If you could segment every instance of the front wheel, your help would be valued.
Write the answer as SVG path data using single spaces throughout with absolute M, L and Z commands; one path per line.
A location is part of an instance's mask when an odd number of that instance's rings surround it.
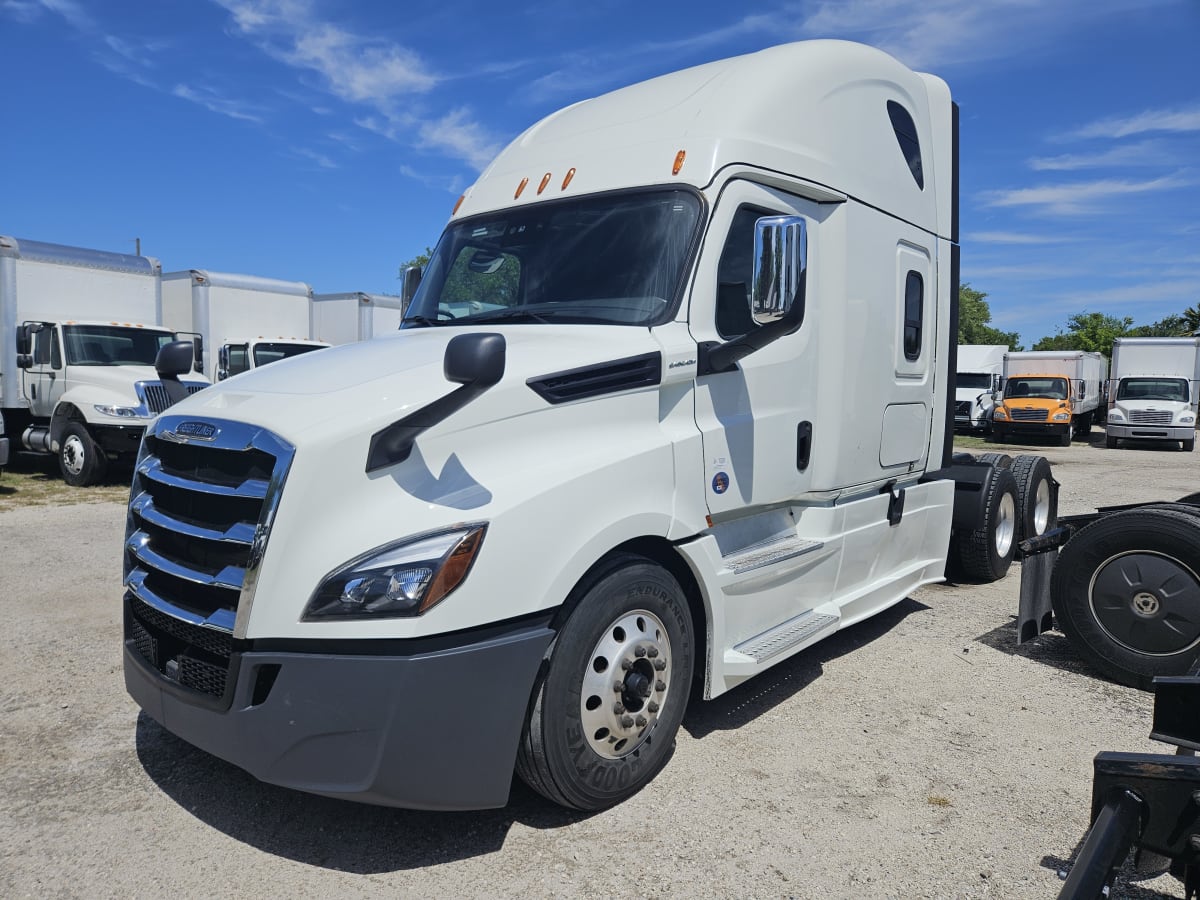
M 1200 516 L 1193 511 L 1162 507 L 1152 507 L 1111 514 L 1080 530 L 1063 548 L 1052 572 L 1051 597 L 1056 621 L 1078 651 L 1094 667 L 1116 681 L 1149 690 L 1155 676 L 1187 674 L 1200 653 Z
M 107 458 L 81 422 L 69 422 L 64 430 L 61 440 L 58 456 L 61 474 L 66 483 L 73 486 L 87 486 L 95 484 L 102 480 L 107 468 Z
M 1188 452 L 1194 451 L 1195 442 L 1195 438 L 1193 437 L 1182 441 L 1182 447 L 1183 451 Z
M 551 647 L 540 674 L 525 725 L 517 761 L 517 772 L 530 787 L 559 805 L 584 810 L 599 810 L 622 802 L 650 782 L 670 758 L 689 695 L 694 661 L 693 624 L 684 593 L 670 572 L 644 558 L 623 554 L 610 559 L 588 575 L 567 602 L 573 609 Z

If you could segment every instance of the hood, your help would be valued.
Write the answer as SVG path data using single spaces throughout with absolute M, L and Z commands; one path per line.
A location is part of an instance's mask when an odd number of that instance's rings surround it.
M 660 350 L 660 346 L 648 329 L 625 326 L 510 325 L 478 328 L 438 327 L 415 329 L 293 357 L 235 376 L 191 397 L 172 408 L 173 413 L 229 419 L 265 427 L 292 443 L 374 432 L 459 387 L 444 378 L 443 366 L 446 344 L 457 335 L 474 332 L 503 334 L 506 341 L 506 367 L 503 379 L 482 398 L 455 414 L 456 425 L 463 426 L 522 414 L 547 407 L 547 402 L 535 393 L 525 382 L 556 372 L 623 359 Z
M 160 377 L 152 366 L 71 366 L 70 387 L 77 389 L 87 387 L 97 403 L 107 400 L 114 403 L 133 404 L 138 402 L 133 384 L 139 381 L 159 381 Z M 187 375 L 183 380 L 192 380 Z M 207 379 L 197 378 L 202 381 Z

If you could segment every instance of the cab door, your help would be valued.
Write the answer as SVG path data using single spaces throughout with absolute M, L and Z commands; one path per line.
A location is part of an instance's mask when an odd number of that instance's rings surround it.
M 50 418 L 65 389 L 65 374 L 60 336 L 58 326 L 47 323 L 33 334 L 32 365 L 26 372 L 25 380 L 27 397 L 32 415 L 41 418 Z
M 733 370 L 699 376 L 696 384 L 696 421 L 704 439 L 706 496 L 709 512 L 715 517 L 793 500 L 805 494 L 811 481 L 810 464 L 814 443 L 822 439 L 815 421 L 815 359 L 809 349 L 816 338 L 814 323 L 805 319 L 799 329 L 742 358 Z M 697 343 L 729 341 L 758 327 L 751 318 L 749 299 L 756 222 L 762 217 L 801 216 L 806 220 L 809 259 L 819 223 L 827 213 L 820 204 L 756 184 L 734 180 L 725 187 L 715 207 L 693 288 L 689 323 Z M 816 281 L 810 268 L 804 290 L 812 293 Z

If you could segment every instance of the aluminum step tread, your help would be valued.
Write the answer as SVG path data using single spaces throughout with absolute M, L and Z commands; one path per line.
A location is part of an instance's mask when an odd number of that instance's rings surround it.
M 819 632 L 837 624 L 839 620 L 839 616 L 819 613 L 806 613 L 734 647 L 735 651 L 760 663 L 806 640 Z
M 757 543 L 723 558 L 724 565 L 735 574 L 741 574 L 818 550 L 824 546 L 823 542 L 792 536 L 788 536 Z

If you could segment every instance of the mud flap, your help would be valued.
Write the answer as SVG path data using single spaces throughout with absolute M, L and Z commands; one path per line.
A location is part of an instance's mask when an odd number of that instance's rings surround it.
M 1018 633 L 1017 642 L 1018 646 L 1031 640 L 1054 627 L 1050 593 L 1051 574 L 1058 557 L 1060 542 L 1066 539 L 1066 528 L 1057 528 L 1042 535 L 1022 542 L 1020 546 L 1023 554 L 1017 627 Z

